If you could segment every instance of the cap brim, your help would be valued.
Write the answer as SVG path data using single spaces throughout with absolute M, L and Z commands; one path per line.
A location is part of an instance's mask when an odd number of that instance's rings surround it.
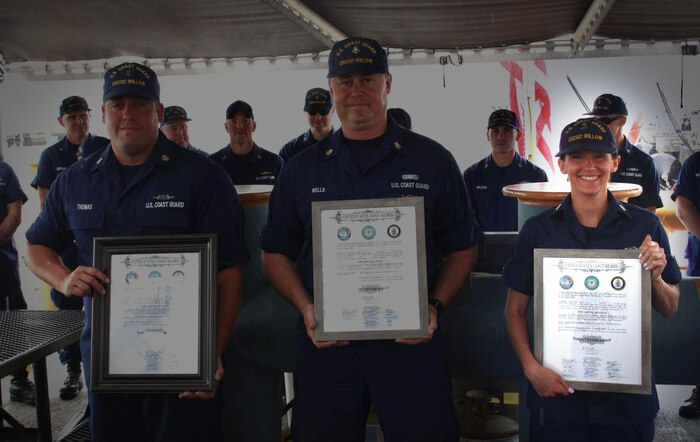
M 146 90 L 142 87 L 134 87 L 127 85 L 113 88 L 107 93 L 103 95 L 103 102 L 113 99 L 119 96 L 128 95 L 137 96 L 152 101 L 159 101 L 158 95 Z
M 583 151 L 590 151 L 602 153 L 607 153 L 614 154 L 618 153 L 617 148 L 609 146 L 602 145 L 595 143 L 582 143 L 574 146 L 570 146 L 566 148 L 559 151 L 555 156 L 559 157 L 573 153 Z
M 354 74 L 354 73 L 369 74 L 385 74 L 389 71 L 381 67 L 375 67 L 363 65 L 351 65 L 353 64 L 345 66 L 347 67 L 338 68 L 333 71 L 328 73 L 327 78 L 332 78 L 340 76 Z
M 499 123 L 492 124 L 487 126 L 487 129 L 490 129 L 497 126 L 507 126 L 514 129 L 519 131 L 520 129 L 519 127 L 510 123 L 502 122 L 497 122 Z
M 303 110 L 306 112 L 330 112 L 332 105 L 317 105 L 313 104 L 315 105 L 306 105 Z

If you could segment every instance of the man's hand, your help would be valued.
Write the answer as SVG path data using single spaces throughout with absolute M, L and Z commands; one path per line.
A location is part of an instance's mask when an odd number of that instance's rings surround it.
M 316 323 L 314 313 L 314 307 L 313 303 L 309 303 L 303 310 L 302 314 L 304 319 L 304 322 L 308 337 L 309 337 L 317 348 L 322 349 L 335 346 L 344 346 L 349 344 L 349 341 L 317 341 L 315 338 L 315 331 Z
M 431 339 L 434 333 L 437 329 L 438 324 L 437 320 L 438 318 L 437 314 L 437 310 L 431 305 L 429 305 L 429 315 L 428 336 L 427 338 L 411 339 L 404 339 L 400 338 L 395 340 L 396 343 L 404 344 L 409 345 L 414 345 L 426 343 Z
M 79 266 L 63 279 L 59 288 L 60 292 L 67 296 L 77 296 L 82 297 L 92 295 L 94 291 L 104 296 L 106 291 L 104 286 L 110 282 L 106 275 L 94 267 Z
M 197 392 L 187 391 L 179 393 L 178 398 L 183 399 L 209 400 L 214 398 L 217 390 L 220 383 L 223 378 L 224 372 L 223 364 L 221 358 L 222 357 L 217 357 L 217 366 L 214 378 L 215 382 L 214 391 L 210 392 L 196 391 Z

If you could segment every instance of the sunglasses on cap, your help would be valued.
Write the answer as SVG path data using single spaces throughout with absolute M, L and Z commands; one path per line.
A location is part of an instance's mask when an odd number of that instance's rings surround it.
M 320 114 L 320 115 L 324 116 L 328 115 L 329 111 L 308 111 L 307 113 L 311 116 L 315 116 Z

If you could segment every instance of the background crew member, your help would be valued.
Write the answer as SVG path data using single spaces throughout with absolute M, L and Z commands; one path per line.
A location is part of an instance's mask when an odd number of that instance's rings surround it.
M 193 120 L 188 118 L 186 110 L 179 106 L 169 106 L 164 109 L 163 121 L 161 123 L 161 131 L 169 140 L 174 142 L 182 147 L 208 157 L 208 153 L 191 145 L 190 140 L 188 126 L 188 122 Z
M 37 175 L 30 185 L 39 191 L 40 204 L 43 209 L 49 189 L 57 176 L 77 161 L 109 145 L 109 139 L 89 134 L 90 122 L 90 110 L 85 99 L 78 96 L 71 96 L 64 99 L 60 104 L 58 122 L 66 131 L 65 137 L 54 145 L 50 146 L 43 151 L 38 164 Z M 59 398 L 66 400 L 74 399 L 82 388 L 80 347 L 77 342 L 59 350 L 59 358 L 61 363 L 67 366 L 68 373 L 63 385 L 59 391 Z M 83 299 L 76 297 L 67 297 L 52 287 L 50 293 L 51 299 L 59 310 L 83 310 Z M 78 265 L 77 247 L 71 242 L 60 255 L 66 267 L 73 271 Z
M 677 216 L 688 230 L 688 238 L 685 255 L 688 260 L 687 276 L 700 276 L 700 213 L 698 209 L 700 205 L 700 153 L 694 153 L 685 160 L 671 197 L 676 203 Z M 700 385 L 696 385 L 689 400 L 685 400 L 689 404 L 679 407 L 679 416 L 686 418 L 695 418 L 700 417 Z M 696 281 L 697 294 L 700 300 L 700 282 Z
M 610 94 L 604 94 L 597 97 L 590 115 L 607 124 L 614 135 L 616 144 L 620 157 L 620 165 L 616 172 L 612 174 L 611 182 L 617 182 L 637 184 L 642 187 L 643 193 L 636 197 L 630 198 L 629 202 L 653 212 L 658 208 L 664 207 L 659 194 L 660 190 L 660 182 L 652 157 L 629 142 L 623 132 L 623 128 L 627 120 L 628 111 L 625 103 L 620 97 Z
M 412 130 L 412 123 L 411 118 L 407 111 L 401 108 L 391 108 L 387 110 L 388 116 L 394 120 L 397 124 L 403 128 L 408 130 Z
M 466 169 L 464 173 L 464 178 L 471 201 L 475 206 L 476 217 L 483 228 L 490 231 L 518 231 L 517 200 L 503 195 L 502 187 L 512 184 L 534 182 L 547 182 L 547 176 L 545 171 L 519 155 L 515 149 L 517 142 L 522 136 L 519 121 L 515 113 L 505 109 L 495 110 L 489 117 L 487 128 L 487 140 L 491 143 L 492 151 L 490 155 Z
M 13 169 L 0 157 L 0 310 L 9 310 L 26 309 L 27 307 L 21 288 L 18 266 L 18 255 L 14 241 L 13 236 L 21 221 L 22 205 L 27 201 L 27 197 L 22 190 Z M 26 403 L 30 405 L 35 405 L 35 392 L 33 383 L 28 379 L 28 373 L 24 367 L 12 374 L 9 391 L 11 400 Z
M 386 441 L 455 441 L 459 439 L 455 413 L 451 400 L 451 386 L 447 363 L 447 344 L 437 321 L 440 311 L 462 285 L 472 269 L 482 234 L 473 217 L 460 172 L 452 155 L 435 141 L 401 128 L 387 117 L 387 97 L 391 90 L 392 80 L 385 51 L 375 40 L 358 37 L 337 42 L 330 51 L 328 76 L 330 89 L 342 128 L 289 161 L 271 195 L 268 220 L 260 239 L 266 273 L 273 285 L 303 315 L 298 332 L 292 434 L 295 442 L 318 441 L 364 441 L 369 406 L 373 403 Z M 406 195 L 423 197 L 425 203 L 426 248 L 430 305 L 429 338 L 425 340 L 400 339 L 395 341 L 318 342 L 314 337 L 316 322 L 313 311 L 313 273 L 311 207 L 312 201 L 397 197 Z
M 264 149 L 254 143 L 252 135 L 256 128 L 252 108 L 244 101 L 236 100 L 226 109 L 226 117 L 225 128 L 230 138 L 229 144 L 220 150 L 212 154 L 210 158 L 221 165 L 226 171 L 235 185 L 274 184 L 282 165 L 282 160 L 279 156 Z
M 39 277 L 68 296 L 85 297 L 86 319 L 81 341 L 86 377 L 89 381 L 92 296 L 104 296 L 108 277 L 92 265 L 94 238 L 98 236 L 171 235 L 194 233 L 216 233 L 218 244 L 218 297 L 216 347 L 218 357 L 215 378 L 219 382 L 224 374 L 220 358 L 237 314 L 241 295 L 241 263 L 249 258 L 243 238 L 243 215 L 235 190 L 223 170 L 200 155 L 181 148 L 166 139 L 157 128 L 164 111 L 159 99 L 160 87 L 155 73 L 148 67 L 134 63 L 123 63 L 105 72 L 102 117 L 112 144 L 105 150 L 77 164 L 59 176 L 48 195 L 45 208 L 27 232 L 29 268 Z M 89 392 L 91 441 L 168 441 L 219 440 L 221 433 L 221 397 L 210 401 L 214 395 L 201 392 L 150 394 L 142 393 L 129 394 Z M 73 240 L 77 243 L 81 265 L 72 272 L 62 264 L 57 254 Z M 166 208 L 152 203 L 163 201 L 171 203 Z
M 312 88 L 306 93 L 305 104 L 303 110 L 307 113 L 307 117 L 310 128 L 303 134 L 285 144 L 280 151 L 279 155 L 285 162 L 295 155 L 321 140 L 325 138 L 333 132 L 333 128 L 332 121 L 334 113 L 333 103 L 328 90 L 321 88 Z
M 562 131 L 558 156 L 560 171 L 567 175 L 571 184 L 571 192 L 558 206 L 528 220 L 519 233 L 512 258 L 504 267 L 503 278 L 509 289 L 505 313 L 506 324 L 511 342 L 529 382 L 527 401 L 530 417 L 530 441 L 627 441 L 652 441 L 654 436 L 654 418 L 659 408 L 655 385 L 651 395 L 573 390 L 560 374 L 539 364 L 533 355 L 528 338 L 527 309 L 534 292 L 534 273 L 533 248 L 620 249 L 639 248 L 641 263 L 651 276 L 651 305 L 664 316 L 671 316 L 678 307 L 680 271 L 671 253 L 665 230 L 656 216 L 634 205 L 619 202 L 607 189 L 611 174 L 617 169 L 620 159 L 611 130 L 601 121 L 587 117 L 570 124 Z

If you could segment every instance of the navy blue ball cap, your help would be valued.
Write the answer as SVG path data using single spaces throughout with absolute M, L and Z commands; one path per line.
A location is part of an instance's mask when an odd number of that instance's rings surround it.
M 331 49 L 328 60 L 328 66 L 329 68 L 327 78 L 329 78 L 356 73 L 388 73 L 388 59 L 386 53 L 376 40 L 360 37 L 353 37 L 336 42 Z
M 616 155 L 618 152 L 613 134 L 605 123 L 595 118 L 582 118 L 566 126 L 563 130 L 560 137 L 559 152 L 555 155 L 559 157 L 581 151 L 591 151 Z
M 236 100 L 227 107 L 226 114 L 226 119 L 232 119 L 236 113 L 240 112 L 250 118 L 254 120 L 254 117 L 252 107 L 247 103 L 241 100 Z
M 173 122 L 178 120 L 193 121 L 189 119 L 186 111 L 183 107 L 179 106 L 169 106 L 164 108 L 164 116 L 161 125 L 165 125 Z
M 513 112 L 507 109 L 500 109 L 491 113 L 488 120 L 488 124 L 487 128 L 489 129 L 496 126 L 503 125 L 508 126 L 519 131 L 520 127 L 519 121 L 517 115 Z
M 153 101 L 159 101 L 160 86 L 155 72 L 147 66 L 136 63 L 122 63 L 106 71 L 104 76 L 103 97 L 103 102 L 122 95 L 131 95 L 141 97 Z
M 329 90 L 321 88 L 313 88 L 306 92 L 305 103 L 303 110 L 306 112 L 319 112 L 325 114 L 329 113 L 333 105 Z
M 603 94 L 596 98 L 592 111 L 584 115 L 596 115 L 600 116 L 613 115 L 628 115 L 628 111 L 625 102 L 619 97 L 612 94 Z
M 59 111 L 60 117 L 67 113 L 80 110 L 91 111 L 91 110 L 88 106 L 87 102 L 83 97 L 77 96 L 71 96 L 64 99 L 61 103 L 59 107 Z

